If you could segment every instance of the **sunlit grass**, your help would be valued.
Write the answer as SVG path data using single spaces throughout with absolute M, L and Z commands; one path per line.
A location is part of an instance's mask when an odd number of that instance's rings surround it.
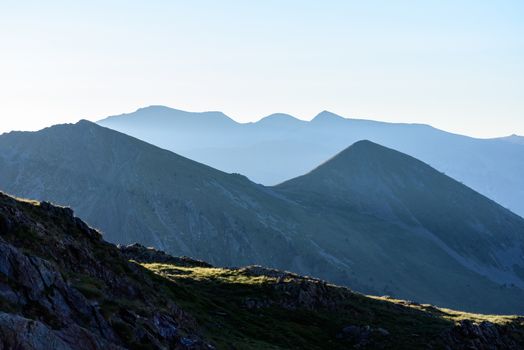
M 463 320 L 469 320 L 478 323 L 486 321 L 497 324 L 508 324 L 516 321 L 522 318 L 522 317 L 514 315 L 494 315 L 470 313 L 444 308 L 438 308 L 429 304 L 421 304 L 409 302 L 404 300 L 387 297 L 367 296 L 373 299 L 385 301 L 409 307 L 413 309 L 426 312 L 443 319 L 455 322 L 459 322 Z
M 40 201 L 24 198 L 13 196 L 9 195 L 14 199 L 18 201 L 36 206 L 38 206 L 42 203 Z
M 202 267 L 189 267 L 158 263 L 140 264 L 148 269 L 173 281 L 196 281 L 201 282 L 205 281 L 223 284 L 258 285 L 271 284 L 279 282 L 289 282 L 293 279 L 287 278 L 279 279 L 275 277 L 260 275 L 248 275 L 244 269 L 234 269 Z M 365 296 L 375 300 L 379 300 L 427 313 L 444 320 L 448 320 L 457 323 L 463 320 L 468 320 L 478 323 L 486 321 L 497 324 L 508 324 L 520 319 L 519 316 L 503 315 L 488 315 L 464 312 L 443 308 L 438 308 L 429 304 L 421 304 L 409 302 L 404 300 L 387 297 Z
M 221 268 L 197 267 L 186 267 L 157 263 L 152 263 L 148 264 L 140 264 L 150 270 L 163 276 L 173 279 L 184 279 L 198 281 L 212 281 L 222 283 L 230 283 L 252 285 L 256 285 L 276 282 L 278 278 L 266 276 L 249 276 L 244 274 L 242 270 L 225 269 Z

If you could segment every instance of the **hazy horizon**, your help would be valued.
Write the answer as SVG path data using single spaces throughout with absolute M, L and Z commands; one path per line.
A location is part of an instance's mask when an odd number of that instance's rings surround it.
M 493 137 L 524 133 L 524 23 L 521 19 L 524 12 L 524 3 L 518 1 L 482 2 L 475 1 L 453 2 L 431 1 L 420 3 L 393 1 L 315 3 L 309 1 L 267 2 L 248 5 L 232 1 L 198 1 L 189 3 L 178 1 L 147 3 L 117 1 L 84 3 L 19 1 L 0 3 L 0 74 L 2 78 L 0 85 L 0 132 L 11 130 L 36 130 L 53 124 L 76 121 L 80 119 L 97 120 L 106 116 L 130 112 L 147 105 L 165 105 L 188 111 L 220 110 L 238 122 L 250 122 L 276 112 L 287 113 L 306 121 L 324 109 L 343 116 L 384 121 L 428 124 L 440 129 L 475 137 Z
M 519 134 L 515 133 L 490 136 L 478 136 L 442 129 L 430 124 L 417 122 L 418 121 L 393 121 L 385 119 L 380 119 L 368 118 L 354 115 L 350 116 L 340 114 L 335 111 L 329 110 L 321 110 L 305 118 L 288 113 L 282 112 L 276 112 L 261 116 L 252 120 L 245 120 L 227 114 L 220 110 L 186 110 L 172 106 L 162 105 L 149 105 L 136 108 L 137 109 L 111 115 L 106 115 L 95 117 L 89 117 L 71 118 L 46 125 L 41 125 L 35 124 L 35 127 L 31 128 L 17 129 L 9 129 L 5 130 L 0 127 L 0 134 L 7 133 L 13 131 L 38 131 L 51 126 L 61 124 L 74 124 L 82 120 L 87 120 L 94 123 L 97 123 L 107 118 L 128 114 L 131 114 L 143 108 L 156 107 L 165 107 L 170 109 L 193 113 L 221 112 L 234 121 L 241 124 L 256 123 L 267 117 L 278 114 L 287 115 L 302 121 L 309 122 L 313 120 L 319 113 L 328 112 L 337 115 L 346 119 L 362 120 L 366 120 L 387 123 L 397 124 L 426 125 L 442 131 L 454 134 L 466 136 L 478 139 L 488 139 L 512 136 L 524 136 L 524 134 Z

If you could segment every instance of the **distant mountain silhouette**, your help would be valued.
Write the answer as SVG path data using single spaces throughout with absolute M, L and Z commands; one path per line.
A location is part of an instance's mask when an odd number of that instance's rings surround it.
M 204 259 L 217 265 L 236 266 L 256 263 L 323 278 L 370 294 L 389 295 L 461 309 L 486 312 L 511 313 L 524 312 L 524 219 L 414 158 L 367 141 L 358 142 L 307 174 L 274 187 L 257 185 L 241 175 L 224 173 L 126 135 L 85 121 L 76 124 L 59 125 L 36 132 L 13 132 L 0 136 L 0 189 L 17 196 L 49 200 L 58 204 L 70 206 L 90 224 L 101 229 L 108 240 L 124 244 L 136 242 L 162 249 L 170 253 Z
M 325 110 L 308 122 L 283 114 L 274 114 L 255 123 L 238 123 L 219 112 L 191 113 L 158 106 L 139 109 L 135 112 L 107 118 L 99 121 L 100 125 L 114 129 L 224 171 L 242 173 L 254 181 L 270 186 L 306 173 L 325 160 L 358 140 L 367 139 L 415 157 L 460 181 L 520 215 L 524 216 L 524 144 L 522 136 L 502 139 L 477 139 L 442 131 L 427 125 L 389 123 L 358 119 L 347 119 Z
M 514 134 L 509 136 L 496 139 L 494 140 L 500 140 L 517 144 L 524 145 L 524 136 L 520 136 Z

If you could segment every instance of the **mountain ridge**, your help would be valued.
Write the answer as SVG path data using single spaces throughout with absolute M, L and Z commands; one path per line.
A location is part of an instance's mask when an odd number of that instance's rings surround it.
M 298 122 L 274 119 L 271 123 L 264 122 L 244 123 L 235 122 L 217 125 L 204 125 L 196 121 L 190 125 L 173 123 L 168 125 L 162 122 L 136 125 L 130 118 L 140 118 L 140 113 L 131 113 L 128 117 L 117 120 L 109 119 L 98 122 L 104 126 L 120 131 L 229 173 L 242 173 L 255 182 L 267 185 L 275 185 L 308 172 L 319 164 L 358 140 L 367 139 L 410 155 L 427 163 L 436 169 L 449 175 L 522 216 L 524 212 L 524 182 L 520 174 L 524 173 L 524 153 L 520 144 L 502 139 L 482 139 L 446 132 L 428 125 L 412 123 L 390 123 L 361 119 L 345 118 L 326 111 L 320 113 L 310 121 Z M 262 166 L 266 162 L 273 164 L 271 168 Z
M 431 235 L 441 246 L 461 250 L 466 255 L 482 256 L 481 261 L 490 261 L 493 255 L 505 255 L 506 253 L 494 253 L 493 247 L 497 247 L 502 252 L 524 236 L 524 230 L 517 224 L 523 220 L 519 216 L 500 206 L 495 202 L 443 174 L 437 173 L 428 165 L 412 157 L 368 141 L 359 141 L 307 174 L 276 186 L 286 193 L 295 192 L 295 197 L 302 198 L 307 192 L 319 193 L 330 206 L 346 205 L 350 208 L 357 208 L 381 217 L 394 219 L 401 217 L 404 222 L 430 229 Z M 479 216 L 495 219 L 492 221 L 486 221 L 479 227 L 475 245 L 470 248 L 467 241 L 458 244 L 470 221 L 474 221 Z M 512 283 L 524 288 L 524 281 L 514 275 L 498 271 L 489 273 L 485 270 L 478 268 L 478 273 L 484 273 L 498 283 Z M 492 232 L 503 224 L 497 219 L 502 214 L 506 219 L 506 232 L 495 239 L 490 238 L 488 232 Z M 512 248 L 517 256 L 524 256 L 524 246 Z M 447 209 L 431 203 L 444 203 L 450 199 Z M 476 262 L 472 261 L 465 264 L 474 268 Z M 512 271 L 512 265 L 505 265 L 505 270 Z M 480 241 L 485 241 L 486 246 L 481 248 Z M 444 198 L 438 191 L 448 193 Z M 453 193 L 454 197 L 449 197 L 449 193 Z M 390 204 L 384 207 L 380 203 Z M 474 205 L 482 202 L 486 205 Z M 429 210 L 421 209 L 429 206 Z M 466 239 L 474 239 L 468 235 Z M 317 195 L 312 199 L 317 201 Z
M 491 270 L 510 274 L 505 277 L 506 282 L 518 275 L 522 262 L 516 251 L 506 257 L 495 255 L 487 260 L 488 254 L 498 252 L 498 245 L 484 238 L 478 241 L 479 253 L 472 252 L 466 238 L 475 238 L 483 224 L 487 233 L 520 248 L 521 241 L 504 233 L 504 228 L 517 232 L 511 225 L 521 226 L 520 221 L 483 197 L 467 197 L 466 204 L 471 206 L 478 201 L 496 214 L 473 217 L 475 221 L 458 225 L 461 239 L 455 242 L 442 235 L 443 229 L 430 220 L 415 221 L 404 207 L 401 195 L 391 195 L 403 187 L 387 189 L 389 206 L 385 207 L 383 198 L 378 195 L 360 196 L 360 201 L 353 202 L 344 197 L 336 201 L 325 195 L 312 202 L 308 190 L 299 196 L 278 186 L 266 187 L 253 183 L 243 176 L 224 173 L 112 130 L 86 121 L 76 126 L 62 125 L 36 133 L 18 133 L 0 137 L 0 182 L 2 189 L 17 196 L 48 200 L 72 207 L 92 225 L 103 230 L 108 241 L 124 244 L 138 242 L 148 246 L 154 246 L 175 255 L 187 255 L 221 266 L 232 266 L 256 264 L 293 271 L 322 278 L 368 294 L 385 294 L 462 309 L 490 312 L 514 312 L 520 310 L 518 301 L 524 298 L 524 292 L 520 287 L 488 278 Z M 403 178 L 409 186 L 420 181 L 407 173 Z M 490 223 L 498 217 L 506 223 L 495 230 Z M 428 167 L 431 177 L 442 178 L 442 174 Z M 446 197 L 435 204 L 449 207 Z M 377 177 L 376 181 L 392 186 L 385 178 Z M 445 190 L 446 195 L 453 199 L 456 193 Z M 458 221 L 455 214 L 448 222 Z M 471 266 L 471 260 L 480 266 Z
M 283 119 L 294 120 L 306 123 L 312 122 L 316 119 L 321 120 L 325 118 L 337 120 L 341 119 L 351 121 L 366 121 L 372 123 L 398 125 L 408 125 L 423 126 L 438 130 L 443 131 L 428 124 L 411 122 L 389 122 L 363 118 L 345 117 L 328 110 L 324 110 L 318 113 L 309 119 L 303 119 L 287 113 L 281 112 L 277 112 L 261 117 L 254 121 L 240 122 L 221 111 L 216 110 L 202 111 L 188 111 L 163 105 L 149 105 L 151 106 L 141 107 L 132 112 L 109 116 L 93 121 L 87 120 L 97 124 L 103 124 L 113 119 L 130 116 L 136 113 L 151 112 L 159 111 L 164 112 L 181 113 L 188 116 L 198 117 L 203 115 L 212 114 L 225 119 L 231 120 L 235 123 L 241 125 L 257 124 L 268 119 Z M 463 136 L 478 139 L 483 139 L 465 135 L 460 135 Z

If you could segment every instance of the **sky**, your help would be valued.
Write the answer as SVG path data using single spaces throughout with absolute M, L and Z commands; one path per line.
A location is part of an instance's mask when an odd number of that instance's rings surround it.
M 524 133 L 524 0 L 359 1 L 256 0 L 186 1 L 135 0 L 47 1 L 0 0 L 0 132 L 12 130 L 36 130 L 49 125 L 86 119 L 97 120 L 106 116 L 130 112 L 147 105 L 163 105 L 191 111 L 220 110 L 239 122 L 254 121 L 275 112 L 288 113 L 308 121 L 323 109 L 343 116 L 397 122 L 426 123 L 445 130 L 478 137 L 491 137 Z

